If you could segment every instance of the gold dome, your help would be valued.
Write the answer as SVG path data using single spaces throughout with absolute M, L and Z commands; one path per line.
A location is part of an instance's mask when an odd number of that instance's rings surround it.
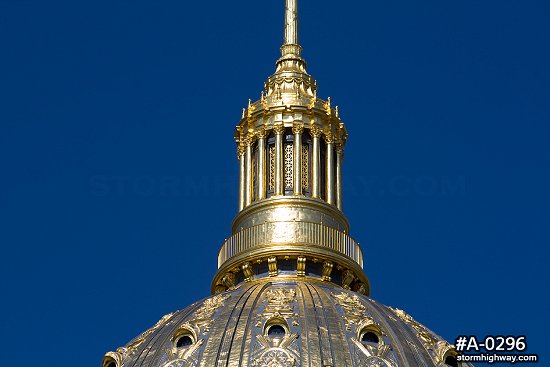
M 342 366 L 396 367 L 401 366 L 452 366 L 456 355 L 455 349 L 440 337 L 416 321 L 404 311 L 385 306 L 365 296 L 328 283 L 298 280 L 278 281 L 259 280 L 251 283 L 244 283 L 232 290 L 208 298 L 179 311 L 166 315 L 154 326 L 117 351 L 108 353 L 102 367 L 124 366 L 173 367 L 249 366 L 253 367 Z
M 317 97 L 317 82 L 307 72 L 298 41 L 297 0 L 286 0 L 284 41 L 274 74 L 266 80 L 260 99 L 247 105 L 235 131 L 240 170 L 239 191 L 239 211 L 233 222 L 231 236 L 224 241 L 218 255 L 218 270 L 212 282 L 213 296 L 164 317 L 154 326 L 115 352 L 107 352 L 102 367 L 206 367 L 217 366 L 240 367 L 329 367 L 352 366 L 360 367 L 457 366 L 456 349 L 403 311 L 382 305 L 369 298 L 370 284 L 363 270 L 363 257 L 361 247 L 349 234 L 349 223 L 342 210 L 342 163 L 347 131 L 330 99 L 322 100 Z

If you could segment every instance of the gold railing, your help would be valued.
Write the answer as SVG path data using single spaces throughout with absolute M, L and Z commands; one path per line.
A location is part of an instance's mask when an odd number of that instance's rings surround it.
M 229 259 L 244 252 L 271 245 L 286 244 L 311 245 L 329 248 L 350 258 L 363 268 L 363 257 L 362 252 L 357 242 L 345 233 L 333 228 L 318 223 L 306 222 L 270 222 L 243 229 L 227 239 L 222 246 L 219 252 L 218 259 L 218 269 Z

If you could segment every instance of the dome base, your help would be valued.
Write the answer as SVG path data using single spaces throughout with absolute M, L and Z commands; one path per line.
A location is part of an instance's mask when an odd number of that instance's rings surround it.
M 323 282 L 281 279 L 277 281 L 259 280 L 243 284 L 233 290 L 210 297 L 181 310 L 165 316 L 154 326 L 115 352 L 108 352 L 104 360 L 103 367 L 157 366 L 161 367 L 206 366 L 249 366 L 253 367 L 272 366 L 282 367 L 305 366 L 311 367 L 328 366 L 368 366 L 389 367 L 414 366 L 443 367 L 447 357 L 457 355 L 456 350 L 448 343 L 401 310 L 385 306 L 363 295 Z

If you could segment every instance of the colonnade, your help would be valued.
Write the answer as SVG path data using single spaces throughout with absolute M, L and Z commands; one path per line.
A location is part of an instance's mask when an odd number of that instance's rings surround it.
M 329 204 L 334 205 L 342 211 L 342 173 L 343 145 L 335 140 L 332 133 L 323 131 L 316 127 L 309 129 L 312 144 L 311 153 L 311 177 L 311 197 L 325 200 Z M 266 130 L 261 130 L 243 140 L 244 144 L 238 146 L 238 156 L 240 163 L 239 194 L 239 212 L 256 200 L 264 200 L 267 196 L 267 186 L 269 170 L 266 166 L 267 146 L 266 140 L 268 135 Z M 284 179 L 284 140 L 285 126 L 276 124 L 273 128 L 274 138 L 274 170 L 275 174 L 273 192 L 273 196 L 280 196 L 285 194 Z M 294 136 L 293 143 L 293 186 L 292 195 L 297 196 L 304 195 L 302 184 L 302 136 L 305 128 L 300 125 L 296 125 L 291 129 Z M 321 165 L 321 151 L 324 147 L 326 163 Z M 255 167 L 254 163 L 254 143 L 257 143 L 257 158 Z M 324 175 L 324 196 L 322 190 L 322 175 Z M 257 192 L 254 196 L 255 179 L 257 186 Z M 321 138 L 324 138 L 325 145 L 321 145 Z

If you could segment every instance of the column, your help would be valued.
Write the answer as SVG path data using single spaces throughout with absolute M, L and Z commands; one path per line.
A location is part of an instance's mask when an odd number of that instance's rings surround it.
M 239 143 L 238 150 L 238 157 L 240 165 L 239 180 L 239 211 L 243 210 L 244 209 L 245 197 L 245 177 L 246 173 L 245 166 L 245 151 L 244 147 L 240 144 Z
M 293 128 L 294 137 L 293 168 L 293 195 L 302 195 L 302 139 L 303 125 L 294 125 Z
M 342 210 L 342 169 L 343 151 L 343 147 L 342 143 L 337 143 L 336 146 L 336 205 L 339 210 Z
M 253 191 L 252 182 L 253 167 L 252 162 L 252 138 L 248 137 L 246 141 L 246 150 L 245 154 L 246 160 L 246 168 L 245 191 L 245 206 L 251 205 L 252 200 L 252 195 Z
M 258 173 L 257 177 L 258 181 L 258 200 L 265 199 L 266 195 L 266 149 L 265 145 L 266 133 L 263 129 L 258 132 Z
M 298 44 L 298 19 L 297 4 L 297 0 L 286 0 L 285 12 L 284 33 L 284 44 Z
M 326 201 L 330 204 L 334 204 L 334 156 L 333 137 L 331 132 L 328 132 L 325 137 L 326 147 L 327 151 L 326 152 Z
M 319 128 L 313 126 L 310 131 L 311 135 L 313 139 L 312 156 L 312 197 L 316 198 L 320 198 L 320 140 L 321 132 Z
M 284 191 L 283 190 L 283 169 L 284 165 L 283 146 L 283 140 L 284 126 L 281 124 L 274 127 L 275 137 L 275 195 L 283 195 Z

